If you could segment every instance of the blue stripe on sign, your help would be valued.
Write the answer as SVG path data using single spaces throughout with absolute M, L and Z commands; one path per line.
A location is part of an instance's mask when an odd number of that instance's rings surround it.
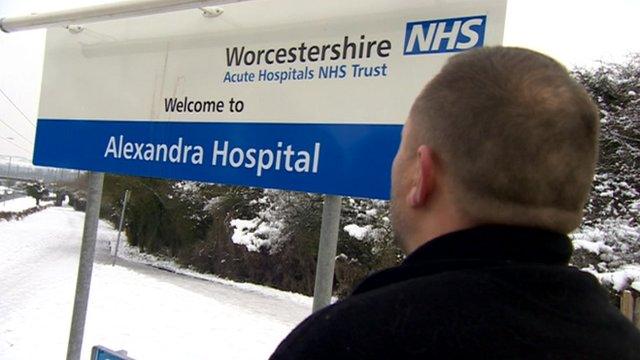
M 383 199 L 389 199 L 390 168 L 400 140 L 401 125 L 235 123 L 160 122 L 154 121 L 98 121 L 38 119 L 33 164 L 46 166 L 97 171 L 120 174 L 173 179 L 181 179 L 208 182 Z

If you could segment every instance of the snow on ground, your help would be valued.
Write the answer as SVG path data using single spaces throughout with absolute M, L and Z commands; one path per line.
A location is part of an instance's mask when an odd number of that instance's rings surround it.
M 204 274 L 191 269 L 184 268 L 171 259 L 162 259 L 151 254 L 141 253 L 137 247 L 133 247 L 127 244 L 125 239 L 121 239 L 118 254 L 118 258 L 123 258 L 127 260 L 165 270 L 178 274 L 217 283 L 222 284 L 247 291 L 254 292 L 268 296 L 294 302 L 303 306 L 312 308 L 313 298 L 305 295 L 279 290 L 265 286 L 249 283 L 241 283 L 222 278 L 211 274 Z M 112 249 L 115 245 L 116 239 L 112 238 L 110 246 Z
M 114 241 L 116 233 L 109 224 L 101 222 L 98 237 L 98 245 L 84 339 L 82 359 L 88 359 L 91 346 L 99 344 L 116 350 L 126 349 L 131 357 L 138 359 L 266 359 L 285 335 L 310 312 L 310 308 L 290 299 L 290 295 L 272 296 L 277 290 L 245 285 L 234 286 L 197 279 L 122 260 L 114 267 L 107 265 L 110 261 L 107 244 Z M 60 359 L 65 358 L 77 271 L 79 248 L 84 214 L 67 207 L 52 207 L 18 221 L 0 222 L 0 350 L 0 359 Z
M 20 212 L 36 206 L 36 202 L 34 198 L 30 197 L 22 197 L 14 199 L 5 201 L 0 203 L 0 211 L 5 212 Z
M 14 199 L 0 202 L 0 212 L 20 212 L 36 207 L 36 202 L 35 198 L 31 197 L 22 197 Z M 53 202 L 49 202 L 41 201 L 41 205 L 45 205 Z

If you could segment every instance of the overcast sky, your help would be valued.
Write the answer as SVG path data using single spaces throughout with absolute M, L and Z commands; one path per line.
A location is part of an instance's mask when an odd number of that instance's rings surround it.
M 504 44 L 531 48 L 551 55 L 569 67 L 592 65 L 596 60 L 621 61 L 629 52 L 640 52 L 640 43 L 637 39 L 637 18 L 640 14 L 640 0 L 510 0 L 508 4 Z M 17 156 L 31 158 L 33 146 L 44 51 L 44 29 L 8 34 L 0 33 L 0 155 Z M 11 16 L 69 8 L 99 3 L 114 2 L 112 0 L 0 0 L 0 17 Z

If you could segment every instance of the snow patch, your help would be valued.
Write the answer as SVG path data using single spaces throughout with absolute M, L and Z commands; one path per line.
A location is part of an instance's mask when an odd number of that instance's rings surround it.
M 0 212 L 21 212 L 36 207 L 36 202 L 35 198 L 31 197 L 21 197 L 14 199 L 5 201 L 0 203 Z M 52 201 L 41 201 L 40 206 L 52 204 Z
M 230 224 L 233 229 L 232 241 L 236 244 L 245 246 L 250 251 L 256 252 L 263 248 L 269 248 L 271 245 L 270 235 L 278 232 L 277 228 L 271 226 L 264 222 L 259 218 L 255 218 L 251 220 L 235 219 L 231 220 Z
M 359 240 L 363 240 L 367 234 L 371 231 L 371 225 L 361 226 L 354 224 L 350 224 L 343 227 L 344 231 L 346 231 L 350 236 L 355 238 Z
M 630 287 L 636 289 L 640 288 L 640 267 L 637 263 L 639 251 L 638 242 L 640 238 L 640 227 L 625 219 L 607 219 L 596 225 L 582 227 L 571 235 L 575 249 L 582 249 L 597 255 L 599 263 L 590 265 L 585 269 L 599 279 L 601 283 L 612 288 L 617 291 L 621 291 Z
M 613 252 L 613 249 L 605 244 L 601 241 L 594 242 L 586 240 L 574 240 L 573 245 L 574 249 L 583 249 L 594 254 L 599 255 L 602 253 L 609 253 Z
M 611 285 L 616 291 L 620 291 L 630 287 L 640 291 L 640 265 L 634 264 L 621 267 L 621 268 L 611 272 L 593 274 L 604 284 Z

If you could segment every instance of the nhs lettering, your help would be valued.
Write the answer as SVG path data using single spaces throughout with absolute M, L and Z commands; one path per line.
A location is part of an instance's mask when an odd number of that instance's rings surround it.
M 484 43 L 486 16 L 469 17 L 431 20 L 407 23 L 406 28 L 404 44 L 404 55 L 415 55 L 437 53 L 456 52 L 470 49 L 476 47 L 481 47 Z

